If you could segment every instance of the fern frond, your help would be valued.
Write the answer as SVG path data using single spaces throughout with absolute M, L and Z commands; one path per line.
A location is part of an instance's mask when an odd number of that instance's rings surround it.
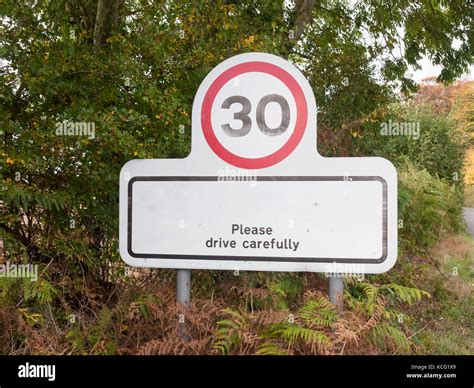
M 315 299 L 311 299 L 306 301 L 304 305 L 300 308 L 298 312 L 298 316 L 302 318 L 305 324 L 312 328 L 317 327 L 330 327 L 337 319 L 337 312 L 335 306 L 326 298 L 322 296 L 319 296 Z
M 374 303 L 376 300 L 378 295 L 378 291 L 379 291 L 377 287 L 369 283 L 360 283 L 361 288 L 364 295 L 369 303 Z
M 290 346 L 298 339 L 302 340 L 305 344 L 310 345 L 315 345 L 328 346 L 330 343 L 330 338 L 326 334 L 321 331 L 309 328 L 302 327 L 295 325 L 285 324 L 281 324 L 275 326 L 272 331 L 272 334 L 277 337 L 279 337 L 289 342 Z
M 230 316 L 232 322 L 238 327 L 242 327 L 246 325 L 247 324 L 247 320 L 245 316 L 244 316 L 239 312 L 231 309 L 231 308 L 227 308 L 221 311 L 223 312 Z M 227 321 L 229 320 L 225 320 L 223 321 Z
M 224 326 L 228 328 L 232 328 L 238 331 L 241 326 L 237 323 L 234 321 L 230 319 L 224 319 L 226 320 L 221 320 L 216 323 L 220 326 Z
M 15 283 L 19 282 L 20 280 L 19 278 L 9 277 L 0 277 L 0 286 L 1 296 L 4 297 L 8 294 L 10 290 L 14 287 Z
M 262 344 L 261 344 L 258 350 L 257 349 L 257 354 L 262 355 L 287 355 L 289 354 L 287 350 L 286 349 L 282 349 L 278 344 L 270 342 L 266 342 Z
M 396 309 L 391 309 L 393 308 L 386 307 L 383 313 L 384 318 L 388 319 L 389 320 L 406 322 L 410 320 L 410 317 L 404 313 Z
M 428 292 L 415 288 L 402 286 L 394 283 L 384 285 L 379 288 L 382 290 L 386 290 L 391 295 L 396 297 L 399 301 L 407 303 L 412 304 L 421 300 L 423 296 L 430 297 L 430 295 Z
M 410 351 L 411 343 L 404 333 L 399 329 L 385 322 L 371 328 L 372 329 L 372 333 L 375 337 L 375 339 L 383 339 L 381 340 L 389 339 L 396 345 L 395 352 L 399 351 L 403 353 L 407 353 Z
M 213 342 L 213 349 L 219 351 L 223 354 L 230 354 L 231 350 L 242 342 L 242 338 L 245 334 L 245 331 L 249 324 L 248 319 L 240 313 L 229 308 L 221 310 L 231 317 L 229 319 L 225 319 L 217 322 L 219 328 L 216 332 L 214 341 Z
M 212 347 L 223 354 L 226 355 L 230 354 L 231 350 L 234 346 L 239 345 L 240 339 L 238 332 L 229 326 L 220 328 L 216 331 L 215 336 Z

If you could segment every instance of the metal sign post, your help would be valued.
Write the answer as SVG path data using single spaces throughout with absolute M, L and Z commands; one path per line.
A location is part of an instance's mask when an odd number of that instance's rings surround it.
M 191 276 L 191 270 L 187 269 L 177 269 L 177 301 L 179 304 L 186 305 L 190 303 L 190 298 Z
M 176 291 L 177 299 L 177 303 L 183 307 L 183 313 L 178 317 L 179 325 L 179 336 L 186 338 L 186 306 L 190 304 L 191 281 L 191 269 L 177 269 L 177 286 Z
M 344 282 L 344 277 L 334 276 L 329 278 L 329 293 L 330 301 L 337 307 L 339 311 L 343 311 L 343 304 Z

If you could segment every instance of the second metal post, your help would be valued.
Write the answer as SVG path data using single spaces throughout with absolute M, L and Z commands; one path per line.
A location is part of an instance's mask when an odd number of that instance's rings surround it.
M 343 304 L 344 282 L 344 278 L 342 277 L 330 277 L 329 280 L 329 294 L 330 300 L 333 304 L 337 306 L 338 310 L 341 311 L 343 310 Z
M 177 303 L 184 307 L 189 305 L 190 301 L 191 285 L 191 269 L 177 269 L 177 286 L 176 290 L 177 296 Z M 186 324 L 185 322 L 186 318 L 184 313 L 186 309 L 182 309 L 180 316 L 178 317 L 179 321 L 179 333 L 181 337 L 187 339 L 186 330 Z

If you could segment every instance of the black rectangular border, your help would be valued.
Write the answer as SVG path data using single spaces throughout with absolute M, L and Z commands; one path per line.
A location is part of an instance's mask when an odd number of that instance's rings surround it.
M 349 181 L 379 181 L 382 185 L 382 193 L 383 197 L 382 206 L 382 255 L 379 259 L 356 258 L 322 258 L 300 257 L 291 258 L 285 257 L 245 256 L 197 255 L 163 254 L 135 253 L 132 249 L 132 213 L 133 183 L 139 181 L 200 181 L 217 182 L 235 177 L 199 176 L 145 176 L 141 177 L 133 177 L 128 184 L 127 236 L 127 250 L 130 256 L 135 258 L 150 259 L 176 259 L 201 260 L 253 261 L 266 262 L 278 262 L 299 263 L 303 262 L 318 263 L 346 263 L 369 264 L 376 264 L 384 262 L 388 255 L 387 223 L 388 221 L 387 183 L 385 179 L 379 176 L 259 176 L 255 177 L 256 181 L 324 181 L 328 182 Z

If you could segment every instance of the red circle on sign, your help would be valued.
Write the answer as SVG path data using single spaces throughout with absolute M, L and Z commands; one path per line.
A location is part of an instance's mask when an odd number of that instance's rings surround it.
M 232 165 L 237 167 L 249 169 L 259 169 L 271 166 L 283 160 L 297 147 L 303 136 L 307 121 L 308 116 L 306 99 L 302 89 L 294 77 L 285 70 L 273 64 L 259 61 L 251 61 L 234 66 L 228 69 L 218 76 L 210 86 L 203 99 L 201 114 L 201 123 L 205 139 L 213 151 L 222 159 Z M 282 147 L 273 153 L 263 157 L 255 158 L 248 158 L 239 156 L 231 152 L 222 145 L 217 138 L 212 127 L 211 118 L 211 111 L 215 98 L 222 87 L 231 79 L 241 74 L 250 72 L 262 72 L 273 76 L 277 78 L 285 84 L 293 95 L 297 109 L 297 116 L 293 133 Z

